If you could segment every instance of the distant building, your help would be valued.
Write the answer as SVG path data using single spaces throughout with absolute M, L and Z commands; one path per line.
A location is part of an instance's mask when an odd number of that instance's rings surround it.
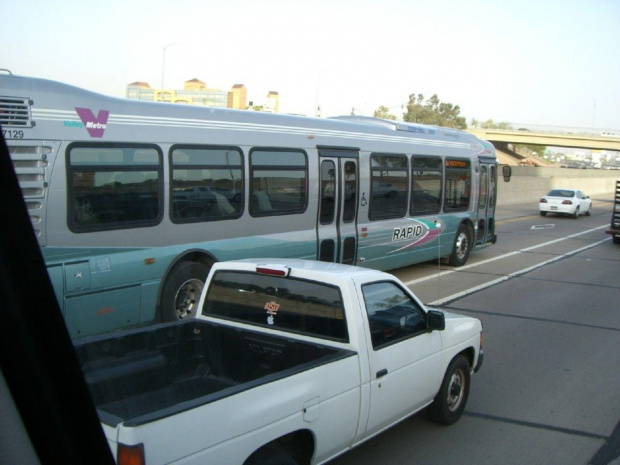
M 127 85 L 126 97 L 132 99 L 142 100 L 149 101 L 154 101 L 155 90 L 147 83 L 138 81 Z
M 244 84 L 235 84 L 230 91 L 223 91 L 218 89 L 208 88 L 205 83 L 195 78 L 185 82 L 182 89 L 155 89 L 145 82 L 138 81 L 127 85 L 126 92 L 126 97 L 130 99 L 161 102 L 178 103 L 211 107 L 216 107 L 236 109 L 247 109 L 247 89 Z M 267 99 L 270 103 L 269 108 L 264 111 L 278 112 L 278 92 L 269 92 Z
M 266 102 L 264 107 L 264 111 L 266 111 L 274 113 L 278 113 L 279 109 L 279 96 L 278 92 L 273 91 L 269 91 L 266 98 Z
M 248 105 L 248 109 L 256 111 L 266 112 L 271 113 L 278 113 L 279 109 L 279 97 L 278 93 L 273 91 L 269 91 L 264 100 L 254 101 L 250 101 Z
M 247 109 L 247 90 L 244 84 L 235 84 L 232 88 L 228 95 L 228 108 L 243 109 Z

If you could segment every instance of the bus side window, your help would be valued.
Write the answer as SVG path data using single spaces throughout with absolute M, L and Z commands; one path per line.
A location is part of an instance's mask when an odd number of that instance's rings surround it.
M 369 219 L 374 220 L 403 217 L 406 213 L 408 197 L 408 161 L 406 155 L 377 154 L 373 153 L 370 158 L 371 164 L 371 192 L 369 210 Z
M 162 179 L 162 158 L 158 146 L 134 145 L 123 147 L 113 144 L 100 144 L 72 144 L 67 150 L 67 180 L 69 211 L 68 223 L 71 230 L 77 233 L 102 230 L 121 229 L 150 226 L 158 223 L 161 217 Z
M 172 148 L 170 156 L 171 178 L 170 214 L 172 222 L 179 223 L 199 222 L 232 219 L 240 217 L 243 210 L 243 162 L 241 150 L 235 147 L 209 146 L 187 146 L 177 145 Z
M 470 161 L 463 159 L 445 159 L 445 176 L 446 180 L 445 189 L 445 204 L 444 209 L 447 211 L 461 211 L 468 210 L 470 204 L 471 192 L 471 185 L 472 181 L 471 174 Z
M 302 213 L 306 210 L 308 203 L 308 165 L 306 153 L 300 150 L 286 149 L 253 149 L 250 153 L 250 214 L 254 216 L 280 215 Z
M 415 156 L 411 158 L 412 184 L 410 214 L 413 216 L 423 214 L 437 213 L 441 210 L 443 177 L 442 168 L 442 160 L 438 157 L 421 157 Z

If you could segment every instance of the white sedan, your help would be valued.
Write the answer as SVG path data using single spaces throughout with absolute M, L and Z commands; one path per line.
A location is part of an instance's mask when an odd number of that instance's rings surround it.
M 576 219 L 581 214 L 590 215 L 592 207 L 592 200 L 581 191 L 572 189 L 565 189 L 560 188 L 553 189 L 540 199 L 539 204 L 540 216 L 546 216 L 548 212 L 569 215 Z

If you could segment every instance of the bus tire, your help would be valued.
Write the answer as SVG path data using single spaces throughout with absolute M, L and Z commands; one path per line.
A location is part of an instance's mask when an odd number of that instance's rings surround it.
M 160 314 L 161 320 L 165 322 L 182 320 L 196 317 L 199 300 L 210 268 L 201 263 L 193 262 L 185 262 L 175 268 L 165 282 L 160 303 Z
M 456 267 L 463 266 L 467 261 L 471 247 L 471 239 L 468 227 L 466 225 L 462 224 L 457 231 L 451 255 L 449 257 L 448 262 L 450 266 L 454 266 Z

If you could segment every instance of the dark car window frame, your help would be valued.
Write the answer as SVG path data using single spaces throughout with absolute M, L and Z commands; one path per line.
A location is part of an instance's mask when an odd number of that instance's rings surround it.
M 33 449 L 40 463 L 63 463 L 114 464 L 112 453 L 101 428 L 98 416 L 87 388 L 42 258 L 4 139 L 0 133 L 0 195 L 3 200 L 0 204 L 0 213 L 4 220 L 0 229 L 0 339 L 0 363 L 3 382 L 1 392 L 8 386 L 12 399 L 2 399 L 2 413 L 5 420 L 16 415 L 5 415 L 7 403 L 12 402 L 21 420 L 14 428 L 13 434 L 23 425 L 31 442 L 11 443 L 10 449 L 21 448 L 20 463 L 26 463 Z M 10 463 L 11 451 L 0 441 L 0 462 Z

